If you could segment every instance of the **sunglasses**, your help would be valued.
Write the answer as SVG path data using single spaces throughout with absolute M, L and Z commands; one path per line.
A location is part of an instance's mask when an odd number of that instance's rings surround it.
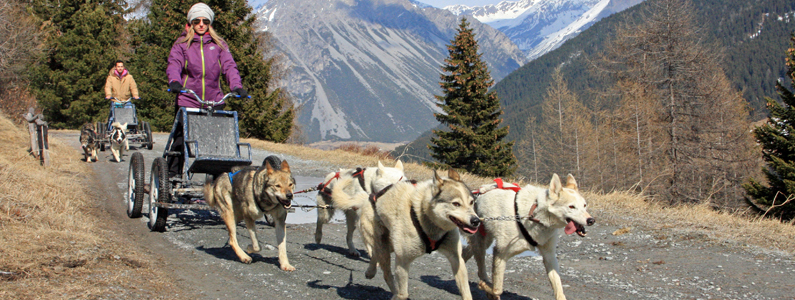
M 211 23 L 211 21 L 207 19 L 195 19 L 191 21 L 192 25 L 196 25 L 200 24 L 200 22 L 205 24 L 206 25 L 210 25 Z

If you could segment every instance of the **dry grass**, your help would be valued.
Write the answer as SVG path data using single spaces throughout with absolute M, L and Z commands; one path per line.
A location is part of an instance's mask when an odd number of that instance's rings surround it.
M 642 197 L 624 192 L 615 192 L 607 194 L 592 194 L 588 195 L 592 209 L 603 215 L 595 217 L 613 224 L 619 224 L 627 226 L 641 226 L 652 229 L 671 232 L 671 234 L 682 233 L 701 233 L 718 242 L 727 242 L 744 246 L 756 246 L 764 249 L 778 251 L 792 256 L 795 251 L 795 225 L 772 219 L 762 219 L 755 215 L 736 213 L 719 212 L 711 208 L 709 203 L 694 205 L 684 205 L 673 207 L 667 207 L 651 201 L 645 201 Z
M 40 166 L 38 160 L 28 153 L 29 137 L 26 132 L 18 128 L 5 116 L 0 113 L 0 236 L 0 299 L 91 299 L 117 295 L 119 299 L 134 296 L 146 298 L 156 298 L 157 292 L 171 287 L 165 274 L 149 266 L 150 257 L 135 250 L 118 233 L 110 231 L 106 224 L 113 223 L 99 207 L 101 196 L 90 188 L 93 175 L 91 168 L 79 160 L 80 156 L 74 148 L 51 139 L 50 150 L 52 165 L 46 169 Z
M 726 241 L 740 245 L 757 246 L 765 249 L 783 252 L 792 255 L 795 251 L 795 226 L 775 220 L 764 219 L 739 213 L 718 212 L 710 208 L 709 204 L 695 205 L 684 205 L 676 207 L 666 207 L 647 201 L 641 196 L 625 192 L 616 192 L 608 194 L 585 193 L 591 211 L 598 220 L 608 222 L 613 225 L 629 227 L 643 227 L 655 230 L 678 232 L 702 233 L 715 241 L 721 242 Z M 248 139 L 252 146 L 276 152 L 287 153 L 306 159 L 326 162 L 341 167 L 372 166 L 377 164 L 378 158 L 360 155 L 340 150 L 327 151 L 293 145 L 279 144 Z M 419 164 L 406 163 L 405 172 L 409 178 L 421 180 L 431 178 L 431 170 Z M 492 182 L 492 178 L 485 178 L 463 173 L 462 178 L 471 188 Z M 381 159 L 386 166 L 392 166 L 395 161 L 388 159 Z
M 340 150 L 354 153 L 365 156 L 372 156 L 384 160 L 394 160 L 389 151 L 383 151 L 378 147 L 374 145 L 362 146 L 357 144 L 351 143 L 341 145 L 336 149 Z

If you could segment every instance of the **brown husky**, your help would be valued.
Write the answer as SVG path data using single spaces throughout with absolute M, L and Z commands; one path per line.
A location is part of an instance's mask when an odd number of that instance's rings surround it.
M 81 132 L 80 139 L 81 146 L 84 152 L 86 162 L 98 161 L 97 154 L 97 149 L 99 148 L 98 139 L 94 123 L 89 123 L 84 124 L 81 128 Z
M 256 234 L 255 221 L 267 214 L 273 216 L 278 246 L 278 257 L 281 269 L 287 271 L 296 270 L 290 265 L 286 252 L 286 222 L 287 211 L 291 206 L 295 181 L 291 174 L 289 164 L 274 156 L 268 156 L 261 167 L 245 167 L 234 173 L 224 173 L 216 178 L 214 183 L 209 181 L 205 183 L 204 194 L 207 202 L 219 212 L 229 232 L 229 244 L 242 262 L 249 263 L 253 260 L 246 252 L 255 253 L 261 250 Z M 244 220 L 253 243 L 244 251 L 240 248 L 236 236 L 236 225 L 240 220 Z

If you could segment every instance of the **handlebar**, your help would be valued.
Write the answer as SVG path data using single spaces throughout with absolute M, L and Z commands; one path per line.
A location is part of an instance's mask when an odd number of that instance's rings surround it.
M 112 97 L 109 99 L 115 101 L 113 102 L 121 103 L 132 102 L 130 101 L 134 99 L 132 97 L 127 99 L 128 100 L 123 101 L 115 97 Z
M 210 107 L 212 107 L 221 103 L 226 99 L 233 96 L 238 98 L 241 96 L 236 93 L 232 92 L 231 92 L 227 94 L 220 100 L 216 102 L 214 101 L 205 101 L 200 98 L 193 90 L 189 89 L 185 89 L 178 91 L 181 93 L 189 93 L 193 95 L 201 104 L 206 105 Z M 171 92 L 171 89 L 166 90 L 170 92 Z M 247 98 L 251 98 L 250 94 Z

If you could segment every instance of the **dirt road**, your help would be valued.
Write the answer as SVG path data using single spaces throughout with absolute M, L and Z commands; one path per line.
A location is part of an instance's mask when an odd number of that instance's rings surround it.
M 314 211 L 292 213 L 288 219 L 287 245 L 290 262 L 297 270 L 293 272 L 280 271 L 276 257 L 274 229 L 261 222 L 257 224 L 263 248 L 250 265 L 241 263 L 226 244 L 228 233 L 215 212 L 171 211 L 168 218 L 167 231 L 163 233 L 150 232 L 146 225 L 147 215 L 139 219 L 130 219 L 126 216 L 124 202 L 128 164 L 132 151 L 144 153 L 147 178 L 153 159 L 162 155 L 166 134 L 155 134 L 155 150 L 132 150 L 126 153 L 122 163 L 111 162 L 110 152 L 100 152 L 100 163 L 93 164 L 97 186 L 105 196 L 99 204 L 111 217 L 118 232 L 161 258 L 162 267 L 171 270 L 184 290 L 162 297 L 170 298 L 231 299 L 276 297 L 298 299 L 389 299 L 391 295 L 380 274 L 371 280 L 363 278 L 368 259 L 345 256 L 344 224 L 331 224 L 324 231 L 324 241 L 319 245 L 314 242 Z M 641 228 L 634 226 L 632 216 L 600 216 L 600 211 L 590 211 L 599 220 L 590 229 L 587 237 L 564 236 L 558 250 L 565 293 L 569 299 L 795 299 L 795 263 L 791 256 L 728 242 L 718 243 L 698 231 L 670 228 Z M 411 299 L 459 299 L 458 291 L 446 260 L 442 255 L 432 253 L 412 263 L 409 286 Z M 509 261 L 503 299 L 554 299 L 539 256 L 529 254 Z M 279 152 L 281 158 L 288 161 L 297 178 L 299 190 L 318 184 L 324 174 L 341 167 L 308 161 Z M 468 261 L 467 268 L 474 299 L 486 299 L 485 294 L 478 290 L 475 261 Z M 52 135 L 79 149 L 77 132 L 56 132 Z M 251 242 L 241 225 L 238 237 L 243 248 Z M 253 159 L 257 165 L 270 153 L 256 149 Z M 315 195 L 305 195 L 297 198 L 298 203 L 311 204 Z M 612 235 L 615 230 L 633 225 L 629 234 Z M 356 244 L 364 251 L 357 232 Z

